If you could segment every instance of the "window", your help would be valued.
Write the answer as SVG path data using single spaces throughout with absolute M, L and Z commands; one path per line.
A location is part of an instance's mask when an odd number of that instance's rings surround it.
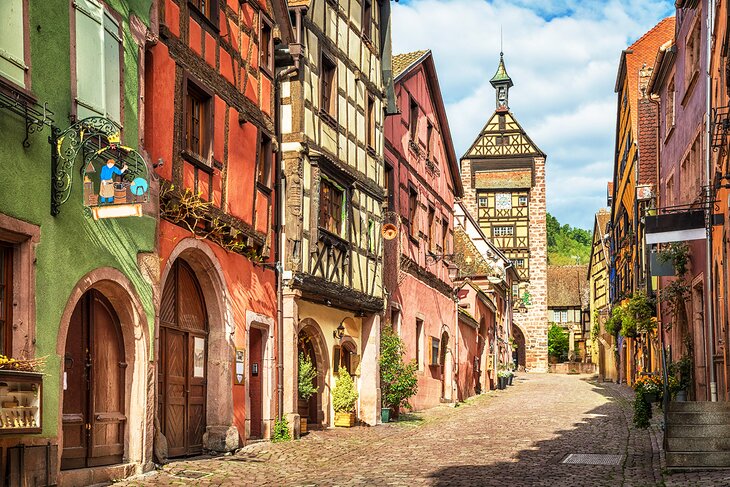
M 526 207 L 528 204 L 528 197 L 526 196 L 519 196 L 518 199 L 518 206 L 522 207 Z
M 385 167 L 384 182 L 384 187 L 386 195 L 387 201 L 388 210 L 393 212 L 394 206 L 394 194 L 393 190 L 394 186 L 394 172 L 392 167 L 387 162 L 384 167 Z
M 0 243 L 0 351 L 3 355 L 10 356 L 12 355 L 13 293 L 13 247 Z
M 667 91 L 665 107 L 665 131 L 669 132 L 670 129 L 674 127 L 675 123 L 675 104 L 676 94 L 675 89 L 674 78 L 672 78 L 669 84 Z
M 413 98 L 411 96 L 410 100 L 409 115 L 409 125 L 411 140 L 415 143 L 417 138 L 418 132 L 418 122 L 419 110 L 418 106 Z
M 395 308 L 391 308 L 391 325 L 392 329 L 396 334 L 400 336 L 400 312 L 399 310 Z
M 685 57 L 685 90 L 691 87 L 689 85 L 699 70 L 700 56 L 700 50 L 702 42 L 700 37 L 701 29 L 700 15 L 697 15 L 694 25 L 691 30 L 687 35 L 686 40 Z
M 509 145 L 509 136 L 507 135 L 497 135 L 496 138 L 496 145 L 501 146 L 505 145 Z
M 189 0 L 190 5 L 192 5 L 198 13 L 202 14 L 203 16 L 215 26 L 217 26 L 217 22 L 218 0 Z
M 427 121 L 427 136 L 426 143 L 427 159 L 431 160 L 431 154 L 432 156 L 431 149 L 432 151 L 431 143 L 432 145 L 433 126 L 430 121 Z
M 516 284 L 512 284 L 512 297 L 515 298 L 519 297 L 519 285 L 515 283 Z
M 439 365 L 440 340 L 434 337 L 430 337 L 430 360 L 429 365 L 435 366 Z
M 261 16 L 260 32 L 260 36 L 259 40 L 260 44 L 260 66 L 272 76 L 274 69 L 274 55 L 273 53 L 274 47 L 272 31 L 273 31 L 271 22 L 263 16 Z
M 363 0 L 362 9 L 362 35 L 365 39 L 369 40 L 371 39 L 372 25 L 372 4 L 371 0 Z
M 366 136 L 368 147 L 375 148 L 376 143 L 375 140 L 376 129 L 375 110 L 375 101 L 372 95 L 368 94 L 366 98 L 366 108 L 367 126 L 366 128 L 367 132 Z
M 342 232 L 343 213 L 344 207 L 343 203 L 344 197 L 344 189 L 324 176 L 320 184 L 320 193 L 319 226 L 333 234 L 340 236 Z
M 421 351 L 423 332 L 423 321 L 419 319 L 416 319 L 416 345 L 415 350 L 417 363 L 419 369 L 422 369 L 423 364 L 423 360 L 421 355 Z
M 436 241 L 435 218 L 435 210 L 433 207 L 429 207 L 428 214 L 428 218 L 429 232 L 428 237 L 429 242 L 428 249 L 433 252 L 435 249 Z
M 502 131 L 506 130 L 506 118 L 505 114 L 499 114 L 498 118 L 499 130 Z
M 444 254 L 448 253 L 447 246 L 447 240 L 448 236 L 449 226 L 448 220 L 444 218 L 442 221 L 442 233 L 441 244 L 442 250 Z
M 514 259 L 514 264 L 516 268 L 524 268 L 525 266 L 525 259 L 523 258 L 517 258 L 519 259 Z
M 77 117 L 81 119 L 92 116 L 106 117 L 121 124 L 121 34 L 119 22 L 95 0 L 77 0 L 73 3 L 75 10 L 75 37 L 76 85 L 75 89 Z
M 478 206 L 481 207 L 487 207 L 488 203 L 488 201 L 487 197 L 483 196 L 480 196 L 478 199 Z
M 24 0 L 3 0 L 0 4 L 0 19 L 4 19 L 0 31 L 0 74 L 6 77 L 11 81 L 25 88 L 26 84 L 25 78 L 28 68 L 25 63 L 26 55 L 24 9 Z
M 336 97 L 337 93 L 336 84 L 336 62 L 323 52 L 321 60 L 321 76 L 320 80 L 321 86 L 321 110 L 327 115 L 336 121 Z
M 514 234 L 514 227 L 512 226 L 497 226 L 493 227 L 493 237 L 508 236 L 513 236 Z
M 209 147 L 210 115 L 210 97 L 197 87 L 188 81 L 186 85 L 185 106 L 185 149 L 189 152 L 207 161 L 209 154 Z
M 257 182 L 262 185 L 268 188 L 271 188 L 272 146 L 271 139 L 265 134 L 261 133 L 260 140 L 257 174 Z
M 367 246 L 368 252 L 373 253 L 375 252 L 375 223 L 373 218 L 368 218 L 367 225 Z
M 417 192 L 415 188 L 411 187 L 409 190 L 409 215 L 410 235 L 415 238 L 418 234 L 417 209 L 418 209 Z

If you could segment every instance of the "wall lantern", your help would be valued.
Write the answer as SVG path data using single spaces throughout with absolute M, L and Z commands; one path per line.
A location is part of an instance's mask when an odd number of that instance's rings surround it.
M 132 148 L 122 145 L 120 141 L 120 127 L 114 122 L 104 117 L 90 117 L 77 122 L 62 132 L 55 128 L 50 139 L 54 147 L 52 161 L 52 180 L 51 212 L 55 217 L 60 211 L 60 206 L 68 200 L 73 184 L 74 164 L 78 158 L 82 158 L 83 202 L 85 215 L 96 219 L 115 218 L 133 216 L 142 216 L 142 204 L 149 201 L 150 172 L 148 164 L 140 154 Z
M 345 319 L 343 319 L 338 326 L 336 330 L 333 331 L 333 337 L 338 340 L 342 340 L 344 336 L 345 332 L 345 328 L 343 324 L 344 320 Z

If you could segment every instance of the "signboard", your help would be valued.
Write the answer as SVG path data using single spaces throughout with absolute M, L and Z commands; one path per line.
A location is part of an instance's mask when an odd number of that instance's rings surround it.
M 651 244 L 666 243 L 693 240 L 698 240 L 706 238 L 705 221 L 704 210 L 691 210 L 689 211 L 645 217 L 646 227 L 646 243 Z

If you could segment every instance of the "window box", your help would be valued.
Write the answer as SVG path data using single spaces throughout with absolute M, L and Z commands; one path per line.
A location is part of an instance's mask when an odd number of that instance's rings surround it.
M 41 433 L 42 429 L 41 421 L 42 389 L 42 373 L 0 370 L 0 434 Z

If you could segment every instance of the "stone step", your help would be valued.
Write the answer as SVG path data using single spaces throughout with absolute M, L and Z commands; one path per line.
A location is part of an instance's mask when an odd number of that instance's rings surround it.
M 726 425 L 708 424 L 693 424 L 689 425 L 685 424 L 680 425 L 676 424 L 668 423 L 666 432 L 667 438 L 730 438 L 730 426 Z
M 730 467 L 730 452 L 666 452 L 666 464 L 668 468 L 726 468 Z
M 678 412 L 670 411 L 667 416 L 667 420 L 669 424 L 686 425 L 694 425 L 709 424 L 716 425 L 726 425 L 730 429 L 730 411 L 714 412 Z
M 698 401 L 688 401 L 684 402 L 674 401 L 669 402 L 669 412 L 730 412 L 730 402 L 720 402 Z
M 667 437 L 667 451 L 678 452 L 725 452 L 730 451 L 730 437 L 708 438 L 676 437 L 672 438 Z

